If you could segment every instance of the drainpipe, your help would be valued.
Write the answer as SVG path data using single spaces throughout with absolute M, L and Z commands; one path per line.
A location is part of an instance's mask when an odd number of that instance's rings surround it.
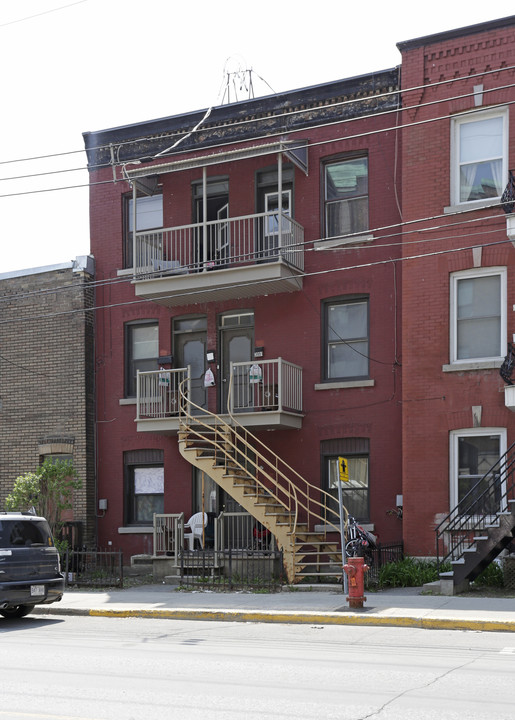
M 278 155 L 278 216 L 278 244 L 280 248 L 282 245 L 282 152 L 279 152 Z
M 206 272 L 207 270 L 208 253 L 207 252 L 208 248 L 207 227 L 207 169 L 204 165 L 203 170 L 202 184 L 203 200 L 202 198 L 203 206 L 202 204 L 203 210 L 203 271 Z
M 133 263 L 132 261 L 133 269 L 133 275 L 137 274 L 136 273 L 136 216 L 137 218 L 136 197 L 137 193 L 136 189 L 136 185 L 134 182 L 132 187 L 133 193 L 133 200 L 132 215 L 133 237 Z

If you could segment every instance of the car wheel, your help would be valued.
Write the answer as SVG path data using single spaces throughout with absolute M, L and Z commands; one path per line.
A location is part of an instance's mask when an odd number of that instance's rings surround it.
M 18 605 L 20 606 L 0 610 L 0 615 L 7 619 L 18 619 L 24 617 L 32 611 L 34 607 L 33 605 Z

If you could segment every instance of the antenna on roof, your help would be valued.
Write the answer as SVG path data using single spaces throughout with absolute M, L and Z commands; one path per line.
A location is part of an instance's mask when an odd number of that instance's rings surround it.
M 226 59 L 224 67 L 224 76 L 219 94 L 219 105 L 228 104 L 242 100 L 249 100 L 255 98 L 253 79 L 253 74 L 260 80 L 264 82 L 273 93 L 276 93 L 265 80 L 254 72 L 252 68 L 246 68 L 247 62 L 239 56 L 232 56 Z

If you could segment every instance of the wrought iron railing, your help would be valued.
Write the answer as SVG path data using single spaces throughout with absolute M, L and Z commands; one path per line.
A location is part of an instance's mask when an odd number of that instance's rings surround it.
M 225 269 L 227 268 L 281 260 L 302 271 L 304 263 L 304 231 L 301 225 L 285 213 L 268 212 L 233 218 L 229 218 L 147 232 L 136 233 L 134 273 L 135 277 L 158 277 Z
M 124 576 L 123 571 L 123 551 L 92 549 L 66 549 L 61 555 L 61 569 L 67 586 L 72 585 L 90 587 L 123 587 Z
M 181 586 L 187 589 L 201 589 L 214 591 L 243 590 L 260 592 L 265 591 L 271 592 L 280 590 L 284 580 L 282 552 L 270 550 L 240 550 L 228 549 L 217 553 L 213 550 L 187 551 L 182 552 L 180 558 L 180 579 Z
M 485 475 L 478 480 L 436 528 L 436 547 L 438 566 L 446 562 L 459 559 L 465 550 L 473 546 L 475 537 L 489 526 L 497 522 L 501 513 L 507 511 L 507 503 L 509 499 L 513 499 L 515 486 L 514 476 L 515 466 L 515 442 L 506 452 L 488 471 Z

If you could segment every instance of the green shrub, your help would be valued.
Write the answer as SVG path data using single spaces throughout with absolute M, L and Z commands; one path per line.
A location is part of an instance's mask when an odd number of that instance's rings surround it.
M 438 580 L 439 577 L 436 560 L 421 560 L 410 557 L 406 557 L 402 560 L 389 563 L 380 568 L 379 575 L 379 587 L 415 587 Z M 440 572 L 450 569 L 441 565 Z
M 495 562 L 491 562 L 473 582 L 474 586 L 504 587 L 504 579 L 502 567 Z

